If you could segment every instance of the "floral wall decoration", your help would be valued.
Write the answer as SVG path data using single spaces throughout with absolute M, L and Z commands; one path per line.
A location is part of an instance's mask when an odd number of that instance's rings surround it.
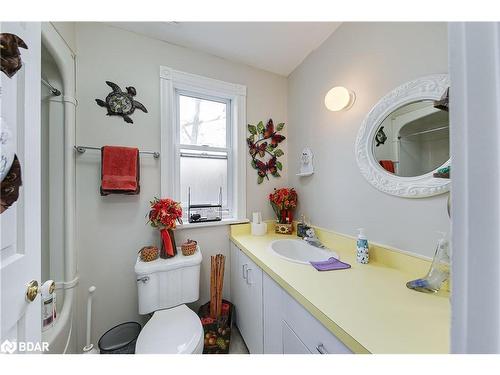
M 283 167 L 282 163 L 277 159 L 285 154 L 278 146 L 286 137 L 278 133 L 284 128 L 285 124 L 280 122 L 275 128 L 272 118 L 264 125 L 261 120 L 257 125 L 248 124 L 248 130 L 251 134 L 247 139 L 247 143 L 249 147 L 249 152 L 252 158 L 251 164 L 253 168 L 257 170 L 258 177 L 257 181 L 260 185 L 265 179 L 269 180 L 269 174 L 275 177 L 280 177 L 280 172 Z

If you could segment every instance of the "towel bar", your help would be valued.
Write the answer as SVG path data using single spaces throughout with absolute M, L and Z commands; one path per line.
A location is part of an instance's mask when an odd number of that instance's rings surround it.
M 85 153 L 87 149 L 94 150 L 100 150 L 102 149 L 97 147 L 83 146 L 76 146 L 75 144 L 74 148 L 77 152 L 81 153 Z M 140 154 L 146 154 L 151 155 L 156 159 L 158 159 L 160 157 L 160 153 L 159 152 L 145 151 L 139 151 Z

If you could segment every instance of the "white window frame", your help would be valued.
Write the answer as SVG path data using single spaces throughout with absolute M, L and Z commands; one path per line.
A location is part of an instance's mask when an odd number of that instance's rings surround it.
M 224 217 L 222 222 L 246 220 L 246 86 L 222 81 L 188 73 L 161 66 L 160 71 L 161 129 L 161 197 L 170 197 L 180 202 L 181 195 L 180 188 L 180 136 L 177 111 L 178 105 L 178 95 L 187 95 L 209 100 L 227 101 L 228 105 L 230 120 L 227 122 L 233 126 L 226 128 L 228 155 L 227 197 L 231 215 Z M 203 146 L 189 146 L 190 149 L 203 148 Z M 206 223 L 197 223 L 192 226 L 197 225 L 201 226 Z M 209 150 L 216 151 L 212 146 Z

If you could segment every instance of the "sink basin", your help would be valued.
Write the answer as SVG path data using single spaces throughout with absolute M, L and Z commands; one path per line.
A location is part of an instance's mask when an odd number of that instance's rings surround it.
M 285 239 L 283 240 L 275 240 L 270 245 L 271 252 L 284 259 L 289 261 L 304 264 L 309 264 L 310 261 L 323 261 L 333 257 L 337 259 L 339 258 L 338 254 L 331 250 L 318 248 L 307 243 L 303 240 L 295 239 Z

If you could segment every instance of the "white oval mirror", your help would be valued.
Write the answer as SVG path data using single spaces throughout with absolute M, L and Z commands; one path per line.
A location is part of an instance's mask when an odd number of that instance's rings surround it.
M 356 158 L 360 169 L 364 177 L 379 190 L 396 196 L 416 198 L 430 196 L 449 191 L 450 180 L 434 177 L 437 170 L 450 165 L 449 148 L 449 119 L 448 112 L 436 107 L 435 100 L 440 100 L 449 86 L 448 75 L 440 74 L 425 77 L 403 84 L 386 95 L 369 112 L 360 128 L 356 142 Z

